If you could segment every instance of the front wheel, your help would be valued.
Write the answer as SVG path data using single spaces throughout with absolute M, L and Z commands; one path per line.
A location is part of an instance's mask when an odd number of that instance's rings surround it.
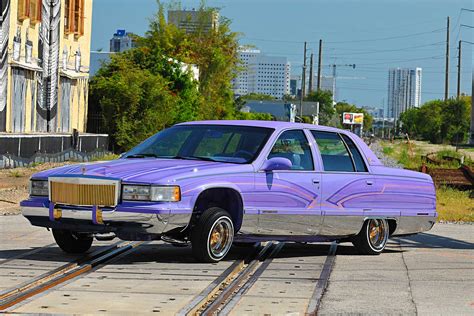
M 92 237 L 84 235 L 74 232 L 67 230 L 53 229 L 52 232 L 55 240 L 58 245 L 64 252 L 69 253 L 83 253 L 90 249 L 93 241 Z
M 206 210 L 197 221 L 196 225 L 191 232 L 191 241 L 193 254 L 198 261 L 203 262 L 217 262 L 224 258 L 229 251 L 232 245 L 234 234 L 234 228 L 232 220 L 228 212 L 218 207 L 213 207 Z
M 363 226 L 359 234 L 355 236 L 352 240 L 352 242 L 360 254 L 369 255 L 376 255 L 381 253 L 385 248 L 388 240 L 389 234 L 389 227 L 388 223 L 386 219 L 370 219 L 365 221 Z

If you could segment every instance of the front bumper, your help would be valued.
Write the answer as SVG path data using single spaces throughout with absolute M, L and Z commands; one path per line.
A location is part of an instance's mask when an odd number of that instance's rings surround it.
M 53 207 L 47 207 L 46 202 L 42 205 L 32 205 L 29 203 L 25 202 L 21 204 L 21 211 L 24 217 L 28 219 L 32 225 L 57 229 L 66 229 L 80 232 L 97 233 L 108 233 L 113 232 L 120 238 L 124 239 L 137 240 L 147 239 L 147 236 L 157 237 L 172 230 L 183 229 L 188 225 L 191 217 L 191 211 L 182 210 L 174 211 L 170 209 L 163 208 L 154 211 L 150 209 L 140 209 L 124 208 L 128 211 L 119 208 L 113 209 L 96 209 L 89 207 L 79 207 L 60 205 Z M 60 210 L 59 215 L 55 218 L 53 214 L 54 210 Z M 100 222 L 97 222 L 96 212 L 100 212 Z

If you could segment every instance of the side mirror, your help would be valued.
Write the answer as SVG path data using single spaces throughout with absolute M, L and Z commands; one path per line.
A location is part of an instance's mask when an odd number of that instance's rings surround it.
M 262 168 L 262 170 L 266 171 L 281 170 L 291 170 L 292 166 L 292 162 L 289 159 L 281 157 L 275 157 L 267 160 L 264 164 Z

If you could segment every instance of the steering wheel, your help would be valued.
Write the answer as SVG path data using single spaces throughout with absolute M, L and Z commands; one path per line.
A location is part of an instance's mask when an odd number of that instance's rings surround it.
M 233 155 L 233 157 L 237 157 L 246 159 L 248 161 L 252 159 L 253 158 L 253 154 L 251 152 L 244 150 L 237 150 Z

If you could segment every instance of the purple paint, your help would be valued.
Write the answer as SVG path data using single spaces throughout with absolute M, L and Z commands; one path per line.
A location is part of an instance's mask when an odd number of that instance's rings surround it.
M 385 167 L 362 140 L 350 132 L 329 127 L 282 122 L 260 121 L 205 121 L 179 124 L 193 126 L 202 125 L 249 126 L 275 129 L 258 155 L 252 163 L 244 164 L 194 160 L 145 158 L 137 159 L 119 159 L 105 162 L 89 163 L 84 172 L 84 164 L 65 166 L 36 173 L 32 178 L 39 180 L 54 176 L 119 179 L 124 184 L 177 185 L 181 188 L 181 200 L 177 202 L 143 202 L 121 201 L 115 208 L 115 213 L 135 213 L 167 215 L 190 215 L 200 194 L 206 190 L 214 188 L 223 188 L 232 189 L 240 195 L 245 213 L 239 215 L 245 221 L 258 217 L 258 229 L 271 230 L 276 221 L 284 227 L 287 222 L 291 222 L 291 216 L 298 216 L 297 229 L 317 235 L 321 225 L 325 225 L 324 217 L 331 219 L 357 216 L 361 218 L 376 216 L 398 220 L 403 217 L 409 218 L 422 217 L 432 220 L 436 218 L 436 197 L 433 182 L 429 175 L 407 170 Z M 345 134 L 353 140 L 361 154 L 369 172 L 325 172 L 318 146 L 311 134 L 311 130 Z M 309 143 L 314 166 L 314 170 L 280 170 L 266 171 L 262 169 L 273 146 L 281 133 L 289 129 L 303 130 Z M 22 207 L 49 208 L 49 219 L 54 220 L 54 203 L 49 203 L 48 198 L 32 197 L 20 203 Z M 91 218 L 95 225 L 97 207 L 68 206 L 72 209 L 79 209 L 91 212 Z M 322 218 L 321 222 L 313 219 L 318 217 Z M 307 222 L 303 218 L 309 214 Z

